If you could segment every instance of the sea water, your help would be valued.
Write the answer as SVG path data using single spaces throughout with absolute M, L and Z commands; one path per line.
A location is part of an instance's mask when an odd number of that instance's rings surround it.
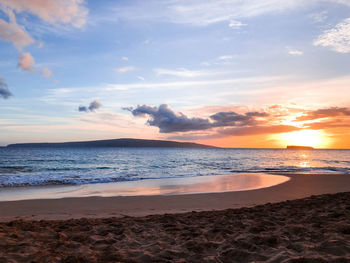
M 167 178 L 178 178 L 248 173 L 275 172 L 308 173 L 341 173 L 346 174 L 350 173 L 350 150 L 304 150 L 270 149 L 200 149 L 178 148 L 0 148 L 0 188 L 28 186 L 65 185 L 81 185 L 85 184 L 148 180 Z

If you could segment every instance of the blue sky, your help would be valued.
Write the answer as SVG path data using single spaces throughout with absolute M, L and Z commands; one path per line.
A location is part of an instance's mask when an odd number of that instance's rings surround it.
M 305 114 L 318 109 L 345 108 L 349 106 L 350 65 L 350 0 L 315 0 L 311 1 L 291 0 L 222 0 L 214 1 L 172 0 L 126 1 L 38 0 L 20 1 L 0 0 L 0 73 L 3 95 L 5 90 L 11 92 L 11 97 L 0 96 L 0 145 L 17 142 L 82 140 L 127 137 L 168 139 L 173 138 L 208 141 L 220 132 L 214 127 L 198 133 L 197 129 L 167 133 L 160 132 L 160 126 L 145 123 L 157 117 L 146 113 L 139 117 L 122 108 L 144 105 L 155 107 L 165 104 L 177 117 L 183 114 L 190 121 L 194 118 L 207 118 L 218 112 L 234 112 L 242 115 L 248 112 L 270 112 L 277 105 L 281 112 Z M 267 120 L 264 125 L 285 125 L 288 117 L 285 113 L 286 118 L 276 124 L 276 118 Z M 99 105 L 91 110 L 79 111 L 79 105 L 87 108 L 94 100 Z M 347 117 L 346 110 L 338 116 Z M 237 143 L 233 137 L 230 145 Z M 237 128 L 240 124 L 235 124 L 230 128 Z

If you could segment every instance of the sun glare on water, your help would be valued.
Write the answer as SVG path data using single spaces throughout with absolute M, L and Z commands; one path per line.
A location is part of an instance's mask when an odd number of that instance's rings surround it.
M 280 135 L 280 139 L 287 145 L 306 146 L 310 146 L 316 148 L 326 148 L 328 144 L 328 140 L 323 132 L 316 130 L 300 130 L 302 131 L 297 131 L 286 133 L 284 133 Z

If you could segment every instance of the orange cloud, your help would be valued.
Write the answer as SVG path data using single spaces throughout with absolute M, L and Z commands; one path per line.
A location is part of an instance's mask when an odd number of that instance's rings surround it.
M 70 24 L 76 27 L 82 27 L 86 22 L 86 18 L 88 14 L 88 10 L 84 5 L 84 0 L 14 0 L 0 0 L 0 4 L 6 8 L 12 10 L 16 11 L 16 13 L 27 12 L 37 16 L 41 19 L 52 24 L 59 23 Z
M 333 107 L 311 110 L 307 110 L 300 108 L 285 107 L 281 105 L 276 105 L 268 107 L 264 110 L 251 110 L 247 107 L 226 107 L 224 112 L 221 107 L 205 107 L 200 109 L 189 111 L 196 114 L 190 117 L 180 112 L 175 112 L 165 104 L 158 107 L 154 107 L 146 105 L 142 105 L 135 108 L 126 108 L 135 116 L 148 117 L 147 125 L 159 127 L 160 133 L 165 133 L 172 134 L 166 138 L 185 141 L 188 140 L 225 147 L 284 147 L 292 141 L 296 143 L 311 143 L 311 138 L 315 139 L 312 145 L 316 147 L 334 147 L 343 148 L 350 147 L 350 139 L 346 139 L 345 133 L 348 137 L 350 133 L 350 108 L 342 107 Z M 337 138 L 342 137 L 342 144 L 339 140 L 332 137 L 333 135 Z M 292 134 L 296 135 L 290 140 Z M 208 117 L 204 118 L 207 114 L 211 114 Z M 315 134 L 319 135 L 316 140 Z M 238 110 L 235 113 L 232 109 Z M 216 110 L 220 111 L 215 113 Z
M 31 54 L 29 53 L 22 53 L 18 58 L 18 67 L 20 68 L 24 71 L 34 71 L 35 69 L 35 61 Z
M 27 33 L 23 27 L 17 24 L 15 20 L 12 21 L 8 23 L 2 19 L 0 19 L 0 40 L 11 42 L 17 49 L 21 49 L 21 48 L 31 44 L 34 42 L 34 39 Z
M 308 111 L 304 114 L 296 119 L 298 121 L 305 121 L 318 119 L 325 118 L 340 116 L 350 116 L 350 108 L 342 107 L 332 107 L 328 108 L 324 108 L 312 111 Z

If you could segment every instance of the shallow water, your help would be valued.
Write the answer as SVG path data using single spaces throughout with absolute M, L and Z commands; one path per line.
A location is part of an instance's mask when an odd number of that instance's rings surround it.
M 223 175 L 235 173 L 284 172 L 321 173 L 350 173 L 350 150 L 297 150 L 275 149 L 191 149 L 169 148 L 24 148 L 20 149 L 0 148 L 0 187 L 8 187 L 73 184 L 73 185 L 129 181 L 137 181 L 147 179 L 176 178 L 215 175 Z
M 72 197 L 86 197 L 97 196 L 101 197 L 118 196 L 134 196 L 157 195 L 175 195 L 184 194 L 207 193 L 213 193 L 233 191 L 242 191 L 251 190 L 269 187 L 286 182 L 291 179 L 286 176 L 264 174 L 260 173 L 252 173 L 248 174 L 243 174 L 225 175 L 176 178 L 158 179 L 139 181 L 129 181 L 113 183 L 104 183 L 63 186 L 65 185 L 47 186 L 37 186 L 9 188 L 3 188 L 0 192 L 0 201 L 10 201 L 36 199 L 52 199 Z

